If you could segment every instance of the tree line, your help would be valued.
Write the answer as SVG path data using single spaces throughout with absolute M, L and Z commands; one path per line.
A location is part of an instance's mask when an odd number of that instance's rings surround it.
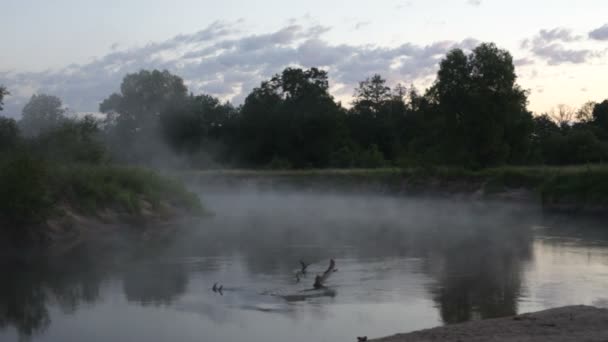
M 107 115 L 102 119 L 87 118 L 69 119 L 60 99 L 49 95 L 34 95 L 24 108 L 19 122 L 7 118 L 0 119 L 0 146 L 11 146 L 27 137 L 37 137 L 38 150 L 58 157 L 86 161 L 109 159 L 119 162 L 197 168 L 218 167 L 277 168 L 367 168 L 390 166 L 447 165 L 481 168 L 503 165 L 600 163 L 608 158 L 608 100 L 598 103 L 586 103 L 578 112 L 563 105 L 553 112 L 535 116 L 527 108 L 529 92 L 519 87 L 511 54 L 491 43 L 483 43 L 468 53 L 460 49 L 451 50 L 441 62 L 434 84 L 424 92 L 401 85 L 390 87 L 381 75 L 373 75 L 357 84 L 352 104 L 347 109 L 329 93 L 328 72 L 317 68 L 288 68 L 264 82 L 250 92 L 241 106 L 235 106 L 210 95 L 189 93 L 183 80 L 167 71 L 145 70 L 124 76 L 119 92 L 110 95 L 100 103 L 99 110 Z M 2 97 L 9 92 L 0 87 L 0 109 Z

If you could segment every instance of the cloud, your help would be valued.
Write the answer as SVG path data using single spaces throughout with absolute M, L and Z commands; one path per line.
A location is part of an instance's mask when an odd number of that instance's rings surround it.
M 6 113 L 15 115 L 33 92 L 57 95 L 73 110 L 81 112 L 97 111 L 100 101 L 119 89 L 124 74 L 136 72 L 141 69 L 166 69 L 182 77 L 192 92 L 209 94 L 240 104 L 246 95 L 263 80 L 289 66 L 321 67 L 328 70 L 333 89 L 339 89 L 340 94 L 350 94 L 358 82 L 375 73 L 381 74 L 392 83 L 401 82 L 408 84 L 419 81 L 423 83 L 435 74 L 439 62 L 450 49 L 459 48 L 470 50 L 480 42 L 471 38 L 460 41 L 441 41 L 423 45 L 408 43 L 392 47 L 369 45 L 330 44 L 323 36 L 330 28 L 313 24 L 303 25 L 294 22 L 273 32 L 261 34 L 245 34 L 238 29 L 243 23 L 216 22 L 196 33 L 178 35 L 165 41 L 155 42 L 139 47 L 124 49 L 118 46 L 106 55 L 86 64 L 72 64 L 60 69 L 41 72 L 0 72 L 0 82 L 6 85 L 14 95 L 6 100 Z
M 524 66 L 533 65 L 535 61 L 529 58 L 519 58 L 514 60 L 514 64 L 516 67 L 519 66 Z
M 578 64 L 587 63 L 593 59 L 604 55 L 604 51 L 596 51 L 581 45 L 585 43 L 585 38 L 579 35 L 575 35 L 572 30 L 565 28 L 555 28 L 548 30 L 546 29 L 540 30 L 538 34 L 531 39 L 527 39 L 521 42 L 521 47 L 530 51 L 537 57 L 545 61 L 550 65 L 558 65 L 566 63 Z
M 550 44 L 548 45 L 534 46 L 531 50 L 535 55 L 547 61 L 549 65 L 557 65 L 565 63 L 581 64 L 586 62 L 593 54 L 591 50 L 583 49 L 568 49 L 560 44 Z
M 608 24 L 606 24 L 602 26 L 594 30 L 593 30 L 588 34 L 589 38 L 596 40 L 605 41 L 603 40 L 608 40 Z

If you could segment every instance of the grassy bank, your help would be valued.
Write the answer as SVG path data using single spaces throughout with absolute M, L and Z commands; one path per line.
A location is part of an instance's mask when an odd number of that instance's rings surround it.
M 182 173 L 181 177 L 188 181 L 206 184 L 241 184 L 245 182 L 274 186 L 289 184 L 298 187 L 309 187 L 316 186 L 323 189 L 367 189 L 385 192 L 410 194 L 429 193 L 473 193 L 491 196 L 515 190 L 525 190 L 541 201 L 546 208 L 574 210 L 595 208 L 599 209 L 608 208 L 608 166 L 595 165 L 552 167 L 539 166 L 535 167 L 504 167 L 478 170 L 444 167 L 410 168 L 312 170 L 280 170 L 276 171 L 240 170 L 191 171 Z
M 34 159 L 26 155 L 20 157 L 4 160 L 0 166 L 0 221 L 4 231 L 16 235 L 31 235 L 32 231 L 43 232 L 45 224 L 50 220 L 64 215 L 66 211 L 93 218 L 102 211 L 115 213 L 117 217 L 144 217 L 146 212 L 161 213 L 168 218 L 178 212 L 193 215 L 199 215 L 205 212 L 197 196 L 186 189 L 183 184 L 176 180 L 168 178 L 150 170 L 139 168 L 107 165 L 69 164 L 57 164 Z

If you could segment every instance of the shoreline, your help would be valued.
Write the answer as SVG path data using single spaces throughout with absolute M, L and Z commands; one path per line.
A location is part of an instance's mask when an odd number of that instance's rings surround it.
M 534 342 L 549 341 L 564 342 L 587 341 L 608 341 L 608 309 L 580 305 L 561 307 L 537 312 L 520 314 L 515 316 L 466 322 L 459 324 L 449 325 L 369 340 L 379 342 L 419 342 L 436 341 L 455 342 L 459 341 L 474 342 L 488 341 L 509 342 Z
M 485 201 L 500 201 L 540 207 L 546 212 L 603 216 L 608 215 L 608 168 L 599 165 L 586 167 L 508 167 L 475 171 L 462 169 L 442 168 L 429 168 L 401 169 L 397 168 L 375 169 L 331 169 L 289 170 L 196 170 L 182 171 L 172 174 L 186 183 L 209 192 L 220 192 L 229 189 L 248 189 L 258 191 L 302 191 L 326 193 L 365 194 L 369 193 L 399 196 L 435 197 L 462 200 Z

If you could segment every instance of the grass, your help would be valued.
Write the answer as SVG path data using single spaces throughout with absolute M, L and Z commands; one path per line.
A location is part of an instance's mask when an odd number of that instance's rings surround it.
M 154 209 L 161 209 L 162 203 L 167 203 L 194 213 L 200 213 L 204 211 L 198 197 L 186 189 L 183 184 L 175 180 L 161 175 L 156 172 L 142 168 L 101 165 L 76 165 L 55 166 L 51 175 L 51 193 L 54 198 L 76 206 L 80 209 L 89 212 L 104 208 L 111 208 L 125 211 L 132 214 L 140 214 L 144 202 L 150 203 Z

